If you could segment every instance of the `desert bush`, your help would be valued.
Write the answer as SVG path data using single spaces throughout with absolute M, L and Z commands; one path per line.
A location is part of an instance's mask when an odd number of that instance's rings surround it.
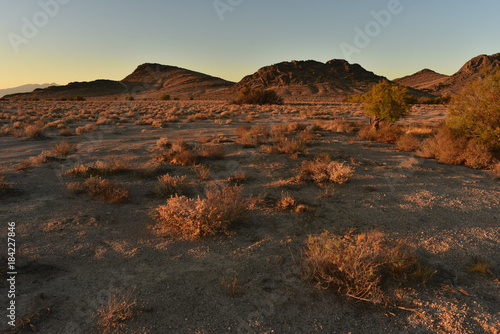
M 161 137 L 163 138 L 158 139 L 156 143 L 157 147 L 162 148 L 170 148 L 172 144 L 171 143 L 166 137 Z
M 132 96 L 127 96 L 125 99 L 128 101 L 133 101 L 136 99 Z
M 342 184 L 348 181 L 348 179 L 352 176 L 353 168 L 345 163 L 333 162 L 329 156 L 318 156 L 311 160 L 304 160 L 301 166 L 302 173 L 311 177 L 313 181 L 319 184 L 324 184 L 331 183 Z
M 118 159 L 106 161 L 100 161 L 100 160 L 88 165 L 80 164 L 74 167 L 63 173 L 64 176 L 84 177 L 84 178 L 92 176 L 110 176 L 122 173 L 128 172 L 130 169 L 127 164 L 127 163 L 122 160 Z
M 62 156 L 68 155 L 76 150 L 76 146 L 77 145 L 68 143 L 66 140 L 62 140 L 52 146 L 52 150 L 53 154 L 58 155 L 64 155 Z
M 228 181 L 229 182 L 233 183 L 238 184 L 245 182 L 248 178 L 248 176 L 246 172 L 244 171 L 236 171 L 235 173 L 229 176 Z
M 187 176 L 172 176 L 166 173 L 165 175 L 158 177 L 158 181 L 154 189 L 155 194 L 161 197 L 169 197 L 175 195 L 179 195 L 184 192 L 188 185 Z
M 476 140 L 473 139 L 468 141 L 464 154 L 465 164 L 467 166 L 476 169 L 481 169 L 489 167 L 493 159 L 493 157 L 487 145 Z
M 169 101 L 171 98 L 171 96 L 167 94 L 164 94 L 160 96 L 160 100 L 167 101 Z
M 401 151 L 409 152 L 417 150 L 419 148 L 421 143 L 419 139 L 415 135 L 411 134 L 404 134 L 397 139 L 396 144 L 397 149 Z
M 408 103 L 407 104 L 408 93 L 406 88 L 396 85 L 391 84 L 386 81 L 381 81 L 376 85 L 365 95 L 364 100 L 365 105 L 364 110 L 366 114 L 372 117 L 372 124 L 376 129 L 381 121 L 392 123 L 398 121 L 403 116 L 407 115 L 411 109 Z
M 298 140 L 304 143 L 308 143 L 314 139 L 314 132 L 305 130 L 300 132 L 297 135 Z
M 283 104 L 283 99 L 273 90 L 265 90 L 255 89 L 243 88 L 240 92 L 238 99 L 233 103 L 238 104 L 256 104 L 260 105 L 269 104 Z
M 32 124 L 33 125 L 29 125 L 24 128 L 24 135 L 31 139 L 37 139 L 42 138 L 45 136 L 44 133 L 45 131 L 43 126 Z
M 494 73 L 473 83 L 465 88 L 463 92 L 454 98 L 454 104 L 449 109 L 449 119 L 447 124 L 454 133 L 458 135 L 473 139 L 494 149 L 500 149 L 500 69 L 497 69 Z
M 488 260 L 480 258 L 474 258 L 472 262 L 468 265 L 466 266 L 466 270 L 471 273 L 475 273 L 485 275 L 492 275 L 492 266 L 490 262 Z
M 132 319 L 136 313 L 137 302 L 133 295 L 132 290 L 122 295 L 116 294 L 111 294 L 108 303 L 100 308 L 96 314 L 97 324 L 102 332 L 103 333 L 123 333 L 126 327 L 125 322 Z
M 401 241 L 393 244 L 388 243 L 385 237 L 381 232 L 373 231 L 356 234 L 351 232 L 343 236 L 339 236 L 326 231 L 319 235 L 309 236 L 304 253 L 305 275 L 317 283 L 318 287 L 326 289 L 331 288 L 337 289 L 343 295 L 372 302 L 377 304 L 385 301 L 386 297 L 381 287 L 381 283 L 384 276 L 391 277 L 396 277 L 400 280 L 407 280 L 413 275 L 417 261 L 410 250 Z
M 126 203 L 129 199 L 129 192 L 126 188 L 121 186 L 117 186 L 115 182 L 93 176 L 88 179 L 84 182 L 80 184 L 72 184 L 73 189 L 68 189 L 75 191 L 80 190 L 86 192 L 90 195 L 96 198 L 112 203 L 118 204 L 122 203 Z
M 165 147 L 165 149 L 157 153 L 155 160 L 160 162 L 164 162 L 177 165 L 194 165 L 197 160 L 197 155 L 193 151 L 192 147 L 184 141 L 180 139 L 176 139 L 178 140 L 173 141 L 170 146 Z
M 69 127 L 64 128 L 60 129 L 59 134 L 59 135 L 64 136 L 73 136 L 74 134 Z
M 224 146 L 215 144 L 209 144 L 207 145 L 203 145 L 199 150 L 199 155 L 205 158 L 214 159 L 220 159 L 224 158 L 225 154 Z
M 235 186 L 232 186 L 221 189 L 208 189 L 205 193 L 205 198 L 190 199 L 184 196 L 174 196 L 167 200 L 166 204 L 161 206 L 156 209 L 156 219 L 158 220 L 161 230 L 176 233 L 185 238 L 190 239 L 196 239 L 207 235 L 211 235 L 219 233 L 228 233 L 228 229 L 232 223 L 236 221 L 246 209 L 246 205 L 241 196 L 241 187 Z
M 356 128 L 354 124 L 345 120 L 341 119 L 336 119 L 325 126 L 321 128 L 325 129 L 323 130 L 330 131 L 340 133 L 353 133 Z
M 398 126 L 392 125 L 384 122 L 380 122 L 378 128 L 371 126 L 365 126 L 359 131 L 358 136 L 362 139 L 379 142 L 386 143 L 394 143 L 398 140 L 402 133 L 402 130 Z
M 247 126 L 238 126 L 236 129 L 238 137 L 237 142 L 239 144 L 246 148 L 255 147 L 267 141 L 269 134 L 267 128 L 260 126 L 253 127 Z
M 193 166 L 193 169 L 198 178 L 202 180 L 209 180 L 211 176 L 210 175 L 210 167 L 206 165 L 201 164 Z
M 447 164 L 458 165 L 462 164 L 465 160 L 464 155 L 467 145 L 467 140 L 463 137 L 457 137 L 447 127 L 443 127 L 433 136 L 423 141 L 420 148 L 417 152 L 417 155 L 426 158 L 436 158 L 439 162 Z

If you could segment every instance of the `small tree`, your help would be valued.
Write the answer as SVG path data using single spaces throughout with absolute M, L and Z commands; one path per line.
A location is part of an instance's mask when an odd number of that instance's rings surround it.
M 368 92 L 364 97 L 365 105 L 364 110 L 366 114 L 372 116 L 371 124 L 377 130 L 381 121 L 387 121 L 393 123 L 409 113 L 410 107 L 408 103 L 408 92 L 406 88 L 391 84 L 386 81 L 381 81 Z
M 458 135 L 464 136 L 473 139 L 494 149 L 500 149 L 500 68 L 491 74 L 483 78 L 478 80 L 465 88 L 463 92 L 454 98 L 454 105 L 449 108 L 449 118 L 447 125 Z

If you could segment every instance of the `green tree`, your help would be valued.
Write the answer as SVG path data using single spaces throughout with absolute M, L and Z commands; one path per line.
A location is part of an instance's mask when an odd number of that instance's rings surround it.
M 408 103 L 409 98 L 407 89 L 401 86 L 391 84 L 387 81 L 381 81 L 370 90 L 364 97 L 365 104 L 364 109 L 366 114 L 372 117 L 371 123 L 374 128 L 378 129 L 380 121 L 387 121 L 393 123 L 399 120 L 403 116 L 407 115 L 410 110 L 410 106 Z
M 454 104 L 449 109 L 449 118 L 447 122 L 448 127 L 457 134 L 477 141 L 484 144 L 493 149 L 500 149 L 500 67 L 496 71 L 473 83 L 467 87 L 458 95 L 454 99 Z

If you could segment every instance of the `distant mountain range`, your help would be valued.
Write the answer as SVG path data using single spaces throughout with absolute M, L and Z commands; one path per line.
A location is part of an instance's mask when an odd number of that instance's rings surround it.
M 49 84 L 49 83 L 38 85 L 40 84 L 28 84 L 12 88 L 4 89 L 0 89 L 0 98 L 1 98 L 6 95 L 20 93 L 31 92 L 36 89 L 46 88 L 50 86 L 54 86 L 58 85 L 54 83 Z
M 335 59 L 324 63 L 312 60 L 283 62 L 261 68 L 256 73 L 247 76 L 237 83 L 179 67 L 148 63 L 138 66 L 135 71 L 120 81 L 100 80 L 89 82 L 75 82 L 67 85 L 36 89 L 29 93 L 21 93 L 5 96 L 10 99 L 49 98 L 74 97 L 74 96 L 115 98 L 132 95 L 138 99 L 158 99 L 161 95 L 166 94 L 183 99 L 198 99 L 231 100 L 235 98 L 243 87 L 275 90 L 288 101 L 337 101 L 346 96 L 364 94 L 377 82 L 388 79 L 366 70 L 358 64 L 351 64 L 344 60 Z M 463 87 L 500 66 L 500 53 L 491 56 L 483 55 L 474 58 L 467 62 L 458 72 L 451 76 L 440 74 L 426 68 L 412 75 L 394 80 L 397 84 L 407 86 L 413 96 L 452 95 L 459 93 Z

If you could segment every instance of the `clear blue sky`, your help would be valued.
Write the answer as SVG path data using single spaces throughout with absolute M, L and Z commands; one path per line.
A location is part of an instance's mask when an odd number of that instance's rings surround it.
M 143 62 L 151 62 L 179 66 L 236 81 L 264 66 L 283 61 L 312 59 L 325 62 L 331 59 L 345 59 L 346 55 L 341 48 L 342 42 L 354 46 L 355 27 L 365 30 L 366 25 L 375 20 L 370 11 L 387 10 L 390 3 L 398 0 L 332 0 L 328 1 L 280 0 L 182 0 L 0 0 L 0 88 L 7 88 L 29 83 L 89 81 L 101 78 L 121 80 Z M 426 67 L 445 74 L 453 74 L 469 59 L 480 54 L 492 54 L 500 52 L 500 0 L 400 0 L 399 13 L 393 15 L 386 26 L 373 27 L 369 45 L 357 49 L 358 53 L 347 54 L 347 61 L 361 64 L 364 68 L 391 79 L 413 73 Z M 223 12 L 219 17 L 213 2 L 230 6 L 232 10 Z M 25 27 L 30 24 L 35 24 L 36 34 Z M 47 11 L 42 8 L 42 3 L 52 4 Z M 17 45 L 17 54 L 12 41 Z

